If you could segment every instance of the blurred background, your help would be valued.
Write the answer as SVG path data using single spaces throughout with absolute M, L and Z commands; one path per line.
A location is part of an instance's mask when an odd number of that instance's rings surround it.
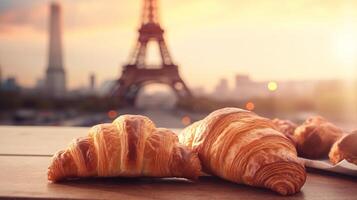
M 349 0 L 255 0 L 159 0 L 64 0 L 60 1 L 38 0 L 0 0 L 0 125 L 91 126 L 98 123 L 109 122 L 119 115 L 128 113 L 148 115 L 159 126 L 181 128 L 203 117 L 213 110 L 228 106 L 235 106 L 250 110 L 266 117 L 288 119 L 300 124 L 310 115 L 322 115 L 347 131 L 356 127 L 357 109 L 357 1 Z

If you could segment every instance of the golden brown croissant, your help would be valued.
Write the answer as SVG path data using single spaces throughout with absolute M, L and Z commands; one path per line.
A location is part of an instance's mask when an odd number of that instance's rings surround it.
M 116 176 L 129 177 L 137 177 L 141 176 L 150 177 L 182 177 L 190 179 L 195 179 L 199 176 L 201 169 L 200 162 L 196 154 L 183 145 L 179 144 L 177 136 L 170 130 L 155 127 L 154 123 L 146 117 L 137 115 L 123 115 L 116 119 L 113 123 L 107 124 L 101 124 L 91 128 L 88 136 L 74 140 L 67 149 L 56 153 L 48 169 L 48 179 L 52 181 L 57 181 L 69 178 L 78 177 L 93 177 L 97 176 L 104 177 L 112 177 Z
M 195 151 L 197 151 L 204 171 L 210 174 L 216 175 L 230 181 L 238 183 L 242 183 L 253 186 L 268 188 L 283 195 L 290 195 L 298 192 L 305 182 L 306 174 L 303 164 L 298 160 L 296 150 L 292 143 L 281 133 L 275 130 L 276 128 L 272 121 L 268 119 L 260 117 L 252 112 L 236 108 L 226 108 L 215 111 L 202 120 L 194 123 L 190 126 L 183 130 L 179 136 L 180 142 L 190 147 Z
M 330 151 L 329 156 L 330 161 L 334 164 L 336 164 L 344 159 L 345 159 L 349 162 L 353 163 L 357 166 L 357 131 L 355 131 L 350 134 L 347 134 L 337 141 L 333 146 Z
M 297 143 L 297 149 L 299 156 L 314 159 L 322 158 L 327 157 L 332 145 L 344 134 L 342 130 L 333 124 L 329 122 L 325 119 L 319 116 L 314 116 L 316 117 L 311 117 L 306 120 L 303 124 L 295 129 L 294 137 Z
M 294 146 L 296 146 L 296 142 L 294 136 L 294 132 L 297 126 L 297 125 L 289 120 L 283 120 L 276 118 L 271 121 L 277 126 L 278 130 L 291 140 L 292 144 L 293 142 Z

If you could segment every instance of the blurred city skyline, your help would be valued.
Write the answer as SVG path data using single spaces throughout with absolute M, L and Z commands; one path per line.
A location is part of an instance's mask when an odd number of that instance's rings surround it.
M 352 11 L 357 10 L 357 1 L 277 1 L 267 0 L 255 5 L 248 1 L 190 0 L 159 0 L 161 23 L 166 32 L 166 38 L 175 62 L 180 65 L 180 72 L 190 87 L 202 86 L 212 91 L 221 77 L 229 78 L 230 85 L 233 85 L 235 74 L 248 74 L 255 80 L 300 80 L 339 79 L 356 79 L 357 49 L 357 13 Z M 76 1 L 62 0 L 63 19 L 64 65 L 68 75 L 68 87 L 72 89 L 88 85 L 88 77 L 90 73 L 95 73 L 99 82 L 118 78 L 122 67 L 126 62 L 138 35 L 137 30 L 140 24 L 141 0 L 131 1 L 118 0 L 94 1 Z M 43 77 L 47 64 L 48 32 L 49 0 L 21 1 L 0 0 L 0 64 L 3 77 L 14 75 L 22 86 L 33 87 L 38 79 Z

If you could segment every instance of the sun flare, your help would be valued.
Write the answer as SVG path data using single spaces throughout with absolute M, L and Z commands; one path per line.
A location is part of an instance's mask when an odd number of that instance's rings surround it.
M 338 35 L 340 36 L 336 38 L 335 45 L 336 55 L 339 60 L 345 64 L 353 64 L 356 62 L 357 54 L 357 35 L 349 32 L 350 33 L 345 33 Z

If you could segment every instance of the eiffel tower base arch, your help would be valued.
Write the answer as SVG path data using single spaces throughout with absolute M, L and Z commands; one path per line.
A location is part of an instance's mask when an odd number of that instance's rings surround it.
M 186 99 L 193 97 L 190 91 L 184 82 L 179 75 L 178 68 L 176 65 L 168 66 L 158 69 L 142 68 L 138 68 L 132 65 L 125 66 L 121 76 L 116 85 L 118 86 L 115 92 L 120 103 L 127 105 L 134 106 L 140 89 L 149 84 L 158 83 L 168 85 L 175 93 L 179 101 Z

